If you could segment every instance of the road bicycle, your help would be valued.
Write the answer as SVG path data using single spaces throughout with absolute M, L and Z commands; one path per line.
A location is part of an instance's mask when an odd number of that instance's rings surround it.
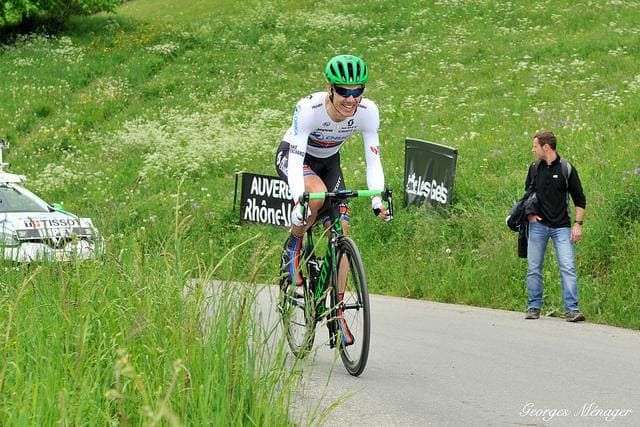
M 329 344 L 331 348 L 337 348 L 346 369 L 352 376 L 359 376 L 364 370 L 368 359 L 370 336 L 370 315 L 369 298 L 366 277 L 360 253 L 354 241 L 344 234 L 340 214 L 333 208 L 328 221 L 318 221 L 303 235 L 303 247 L 301 251 L 299 266 L 304 280 L 302 285 L 292 285 L 283 259 L 281 265 L 279 308 L 287 340 L 292 351 L 296 357 L 303 358 L 309 353 L 313 346 L 317 324 L 325 320 L 329 331 Z M 300 198 L 304 219 L 308 210 L 309 200 L 328 199 L 333 207 L 348 198 L 382 196 L 388 207 L 389 218 L 393 217 L 392 189 L 382 190 L 344 190 L 322 193 L 304 193 Z M 324 223 L 324 233 L 328 237 L 326 250 L 322 256 L 318 256 L 319 249 L 314 243 L 314 228 L 320 228 L 320 222 Z M 344 320 L 352 337 L 344 337 L 340 327 L 341 316 Z

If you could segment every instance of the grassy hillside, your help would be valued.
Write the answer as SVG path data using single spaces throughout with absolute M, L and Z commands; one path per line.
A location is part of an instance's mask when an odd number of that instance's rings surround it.
M 533 133 L 546 128 L 559 136 L 559 152 L 578 168 L 588 199 L 584 238 L 576 249 L 582 309 L 590 321 L 640 329 L 640 66 L 640 7 L 636 2 L 550 0 L 537 3 L 471 0 L 429 1 L 294 2 L 289 0 L 232 2 L 225 0 L 136 0 L 123 5 L 116 14 L 73 19 L 60 34 L 27 34 L 0 48 L 0 136 L 10 139 L 12 171 L 30 176 L 29 186 L 51 202 L 63 201 L 66 209 L 93 217 L 107 239 L 108 253 L 103 263 L 31 267 L 2 264 L 2 369 L 0 373 L 3 418 L 20 424 L 36 413 L 38 424 L 82 423 L 88 413 L 96 423 L 186 422 L 215 419 L 220 423 L 272 424 L 287 416 L 289 376 L 279 368 L 283 357 L 259 354 L 261 331 L 241 313 L 247 294 L 234 295 L 211 327 L 221 331 L 213 344 L 197 333 L 200 313 L 180 295 L 189 277 L 218 278 L 273 284 L 284 231 L 258 226 L 240 227 L 232 204 L 236 171 L 274 174 L 273 156 L 298 98 L 324 88 L 322 71 L 327 58 L 346 51 L 364 56 L 371 70 L 367 94 L 380 106 L 384 166 L 388 183 L 402 195 L 405 136 L 456 146 L 460 152 L 451 213 L 445 217 L 423 209 L 399 209 L 394 222 L 384 225 L 374 218 L 366 204 L 352 204 L 352 234 L 362 251 L 372 292 L 515 310 L 526 308 L 525 262 L 516 257 L 516 236 L 504 226 L 504 216 L 523 188 Z M 365 186 L 361 137 L 354 137 L 343 149 L 344 176 L 351 187 Z M 544 272 L 546 314 L 562 312 L 559 277 L 551 252 Z M 86 405 L 69 404 L 87 395 Z M 212 378 L 210 372 L 233 373 Z M 228 347 L 228 341 L 250 344 Z
M 121 7 L 117 16 L 100 16 L 74 20 L 63 34 L 26 36 L 2 48 L 0 132 L 11 140 L 13 169 L 34 178 L 31 185 L 53 201 L 63 200 L 69 209 L 93 214 L 110 240 L 111 251 L 136 235 L 145 236 L 149 253 L 155 255 L 171 225 L 177 193 L 184 202 L 181 212 L 192 219 L 183 237 L 198 256 L 189 261 L 213 265 L 233 246 L 259 233 L 260 237 L 236 252 L 217 273 L 222 277 L 235 277 L 259 245 L 277 248 L 286 233 L 261 227 L 238 227 L 232 206 L 234 173 L 239 170 L 274 174 L 271 157 L 287 125 L 296 99 L 323 88 L 322 69 L 327 58 L 339 52 L 356 52 L 368 61 L 372 77 L 366 94 L 381 106 L 383 155 L 387 181 L 401 194 L 403 175 L 403 141 L 408 135 L 457 147 L 460 153 L 451 215 L 445 219 L 424 210 L 401 210 L 393 224 L 378 224 L 364 206 L 354 206 L 353 235 L 360 244 L 374 292 L 518 310 L 525 308 L 524 263 L 515 256 L 515 236 L 502 224 L 505 213 L 521 191 L 530 155 L 531 136 L 539 129 L 552 129 L 559 137 L 559 153 L 569 158 L 580 172 L 588 199 L 585 235 L 577 250 L 581 307 L 592 321 L 640 328 L 638 278 L 639 145 L 638 126 L 640 71 L 635 59 L 639 49 L 640 14 L 636 3 L 605 1 L 584 3 L 549 1 L 532 6 L 490 1 L 374 1 L 349 5 L 321 2 L 306 5 L 291 1 L 246 2 L 241 9 L 226 1 L 155 2 L 134 0 Z M 357 137 L 344 147 L 346 181 L 352 187 L 364 186 L 362 146 Z M 559 277 L 550 255 L 545 272 L 547 311 L 560 311 Z
M 298 98 L 323 88 L 322 68 L 329 57 L 346 51 L 364 56 L 371 70 L 367 93 L 380 107 L 384 166 L 388 183 L 402 195 L 405 137 L 417 137 L 460 149 L 452 210 L 447 217 L 422 209 L 399 209 L 394 222 L 382 225 L 370 213 L 367 204 L 352 204 L 352 234 L 362 250 L 372 292 L 523 311 L 526 303 L 525 262 L 516 257 L 516 236 L 505 228 L 504 216 L 523 188 L 533 133 L 550 128 L 559 136 L 559 152 L 578 168 L 588 199 L 584 238 L 576 249 L 582 309 L 590 321 L 640 329 L 640 66 L 640 7 L 636 2 L 551 0 L 534 4 L 502 1 L 365 1 L 356 3 L 272 1 L 193 1 L 136 0 L 123 5 L 116 14 L 73 19 L 61 34 L 28 34 L 0 47 L 0 135 L 10 139 L 12 170 L 31 177 L 29 186 L 50 201 L 62 201 L 68 210 L 92 216 L 106 236 L 109 251 L 103 264 L 31 267 L 3 265 L 3 330 L 7 330 L 0 384 L 27 407 L 47 390 L 59 390 L 59 371 L 39 386 L 8 368 L 18 354 L 26 368 L 43 369 L 28 355 L 51 349 L 75 379 L 47 399 L 59 410 L 80 391 L 93 393 L 99 403 L 107 390 L 115 390 L 102 412 L 105 418 L 130 415 L 120 407 L 125 389 L 114 389 L 113 366 L 129 366 L 127 354 L 149 372 L 149 385 L 129 370 L 131 383 L 140 389 L 130 404 L 154 408 L 148 417 L 159 415 L 164 394 L 174 372 L 183 383 L 187 377 L 175 361 L 206 369 L 213 361 L 190 358 L 204 347 L 192 342 L 181 344 L 187 331 L 179 327 L 166 335 L 170 345 L 152 349 L 162 332 L 149 325 L 190 325 L 191 312 L 171 309 L 181 305 L 180 292 L 187 278 L 199 276 L 273 283 L 284 231 L 258 226 L 239 227 L 233 205 L 233 186 L 237 170 L 274 174 L 272 158 Z M 344 177 L 351 188 L 365 186 L 361 137 L 354 137 L 343 149 Z M 544 271 L 546 314 L 562 312 L 559 277 L 551 251 Z M 26 341 L 23 330 L 42 330 L 42 319 L 52 319 L 58 341 Z M 99 365 L 104 387 L 83 383 L 84 373 Z M 82 359 L 85 341 L 105 360 Z M 218 401 L 229 408 L 227 423 L 244 402 Z M 178 419 L 193 402 L 177 406 Z

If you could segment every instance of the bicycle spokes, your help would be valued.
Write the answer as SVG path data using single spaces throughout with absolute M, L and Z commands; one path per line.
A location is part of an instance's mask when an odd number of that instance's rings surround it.
M 333 301 L 335 316 L 335 325 L 334 329 L 337 336 L 336 341 L 339 347 L 342 360 L 348 372 L 355 376 L 359 375 L 363 372 L 368 358 L 370 334 L 370 318 L 367 285 L 361 259 L 355 243 L 350 238 L 342 238 L 338 244 L 338 255 L 346 257 L 347 262 L 341 262 L 340 269 L 348 269 L 337 275 L 345 281 L 338 286 L 344 293 L 336 291 Z
M 356 376 L 364 371 L 368 358 L 370 335 L 370 319 L 368 289 L 362 261 L 356 245 L 350 238 L 345 236 L 342 227 L 341 217 L 332 212 L 330 221 L 322 233 L 328 237 L 328 245 L 325 255 L 321 260 L 315 257 L 312 230 L 307 230 L 306 243 L 300 263 L 303 267 L 304 284 L 298 287 L 287 284 L 281 287 L 281 299 L 283 322 L 290 347 L 298 357 L 303 356 L 310 350 L 313 343 L 317 322 L 326 320 L 329 331 L 329 342 L 332 347 L 337 347 L 344 365 L 350 374 Z M 317 193 L 304 192 L 299 201 L 306 210 L 310 200 L 327 199 L 332 203 L 345 201 L 351 197 L 368 197 L 381 196 L 388 204 L 389 217 L 393 217 L 393 209 L 391 188 L 385 191 L 373 190 L 337 190 L 333 192 Z M 331 304 L 326 304 L 327 298 Z M 302 289 L 301 293 L 295 291 Z
M 280 290 L 280 312 L 287 340 L 292 351 L 296 356 L 301 358 L 305 356 L 312 347 L 315 335 L 315 309 L 313 306 L 308 289 L 305 285 L 299 286 L 289 284 Z

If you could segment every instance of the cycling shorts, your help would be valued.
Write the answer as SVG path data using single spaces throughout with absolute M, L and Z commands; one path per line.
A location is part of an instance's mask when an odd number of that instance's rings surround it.
M 340 154 L 339 152 L 327 158 L 319 158 L 306 154 L 303 163 L 303 172 L 304 176 L 315 175 L 321 179 L 329 192 L 346 189 L 340 163 Z M 279 146 L 276 153 L 275 167 L 278 174 L 284 181 L 288 182 L 287 172 L 289 152 L 290 146 L 288 142 L 282 141 Z M 335 201 L 332 207 L 326 200 L 319 212 L 318 219 L 322 219 L 323 216 L 330 215 L 333 209 L 333 217 L 340 215 L 346 220 L 348 219 L 348 204 L 346 200 L 343 201 Z

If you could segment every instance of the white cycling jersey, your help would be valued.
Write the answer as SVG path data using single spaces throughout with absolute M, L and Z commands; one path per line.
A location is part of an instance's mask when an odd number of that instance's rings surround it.
M 353 134 L 359 132 L 363 135 L 366 165 L 366 177 L 368 188 L 372 190 L 384 190 L 384 175 L 380 159 L 380 149 L 378 132 L 379 126 L 379 110 L 373 101 L 362 98 L 355 114 L 341 122 L 334 122 L 327 112 L 326 102 L 327 98 L 327 92 L 316 92 L 302 99 L 296 104 L 292 125 L 284 135 L 283 140 L 290 144 L 287 172 L 288 181 L 293 198 L 297 201 L 305 190 L 303 171 L 304 158 L 307 153 L 315 158 L 327 158 L 337 153 L 347 138 Z

